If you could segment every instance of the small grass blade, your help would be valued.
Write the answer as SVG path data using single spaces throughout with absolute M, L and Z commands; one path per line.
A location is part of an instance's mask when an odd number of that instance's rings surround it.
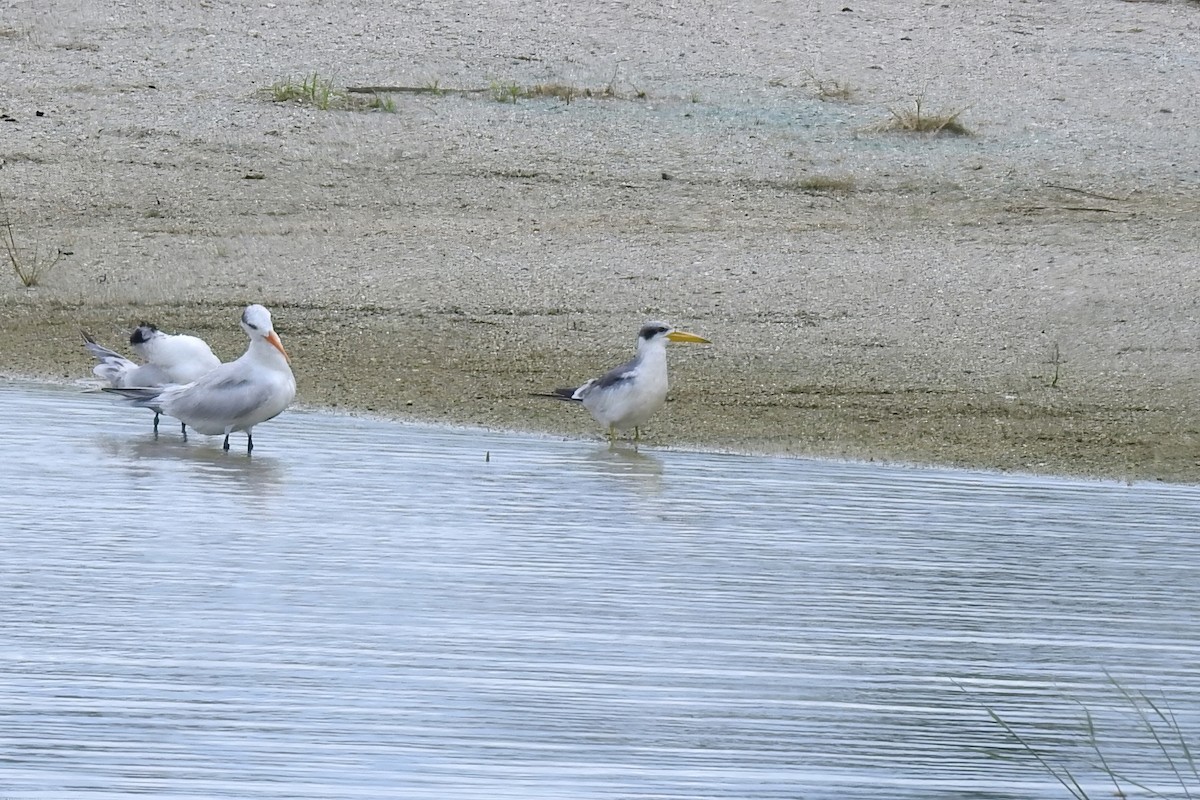
M 1035 759 L 1044 770 L 1052 776 L 1077 800 L 1089 800 L 1089 796 L 1066 766 L 1062 768 L 1063 775 L 1056 769 L 1004 719 L 992 709 L 985 706 L 984 708 L 995 723 L 1001 727 L 1028 753 Z

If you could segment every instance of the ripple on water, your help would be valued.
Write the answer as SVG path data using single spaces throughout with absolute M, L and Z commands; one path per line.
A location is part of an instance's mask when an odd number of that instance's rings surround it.
M 1199 578 L 1197 489 L 677 452 L 292 412 L 259 428 L 254 457 L 220 451 L 220 440 L 195 435 L 185 444 L 170 423 L 153 439 L 150 414 L 72 390 L 3 383 L 0 530 L 4 531 L 0 655 L 0 792 L 22 797 L 394 798 L 398 797 L 697 798 L 1017 798 L 1062 796 L 1060 788 L 988 718 L 992 707 L 1097 793 L 1103 792 L 1080 705 L 1093 713 L 1106 756 L 1125 773 L 1166 790 L 1179 786 L 1117 686 L 1161 693 L 1194 744 L 1200 721 L 1200 613 L 1192 599 Z

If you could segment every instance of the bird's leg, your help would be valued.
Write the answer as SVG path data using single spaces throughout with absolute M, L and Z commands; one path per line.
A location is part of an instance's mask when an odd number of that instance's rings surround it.
M 181 429 L 182 437 L 185 442 L 187 441 L 187 432 L 186 423 L 181 423 Z
M 635 433 L 634 436 L 634 443 L 640 441 L 640 428 L 636 426 L 634 428 Z
M 247 434 L 247 454 L 250 455 L 253 449 L 253 445 L 252 434 L 248 429 Z
M 610 443 L 615 441 L 616 437 L 616 430 L 614 425 L 610 425 L 608 431 L 607 435 Z
M 223 449 L 224 451 L 228 451 L 230 449 L 229 438 L 229 433 L 226 433 L 224 438 Z
M 158 435 L 159 425 L 159 420 L 160 414 L 156 411 L 153 423 L 153 428 L 155 439 Z

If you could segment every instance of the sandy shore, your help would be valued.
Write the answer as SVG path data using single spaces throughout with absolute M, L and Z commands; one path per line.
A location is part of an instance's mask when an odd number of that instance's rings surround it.
M 0 3 L 0 61 L 9 66 L 0 95 L 0 187 L 19 248 L 70 251 L 36 290 L 0 274 L 0 372 L 72 380 L 90 375 L 79 327 L 114 345 L 140 319 L 206 337 L 225 359 L 244 347 L 236 316 L 247 302 L 267 303 L 293 358 L 303 402 L 412 418 L 597 437 L 600 431 L 581 409 L 528 397 L 529 392 L 580 381 L 628 356 L 639 323 L 658 317 L 713 339 L 714 345 L 672 348 L 673 399 L 649 432 L 657 444 L 1116 477 L 1200 481 L 1200 414 L 1197 409 L 1200 206 L 1200 4 L 1070 2 L 940 6 L 754 3 L 700 13 L 670 4 L 431 4 L 384 13 L 376 7 L 309 3 L 151 2 L 113 17 L 84 4 Z M 619 98 L 498 102 L 490 94 L 393 94 L 393 112 L 329 110 L 271 100 L 271 84 L 316 72 L 342 85 L 477 87 L 555 83 L 616 92 Z M 958 110 L 974 137 L 881 134 L 877 125 L 922 96 L 925 110 Z M 850 99 L 820 99 L 832 82 L 853 87 Z

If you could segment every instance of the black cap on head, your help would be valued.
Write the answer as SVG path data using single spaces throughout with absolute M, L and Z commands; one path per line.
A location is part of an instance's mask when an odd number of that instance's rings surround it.
M 143 321 L 133 332 L 130 337 L 130 345 L 144 344 L 158 330 L 153 324 Z
M 648 341 L 658 335 L 665 334 L 671 330 L 670 326 L 661 322 L 648 322 L 639 330 L 639 338 Z

